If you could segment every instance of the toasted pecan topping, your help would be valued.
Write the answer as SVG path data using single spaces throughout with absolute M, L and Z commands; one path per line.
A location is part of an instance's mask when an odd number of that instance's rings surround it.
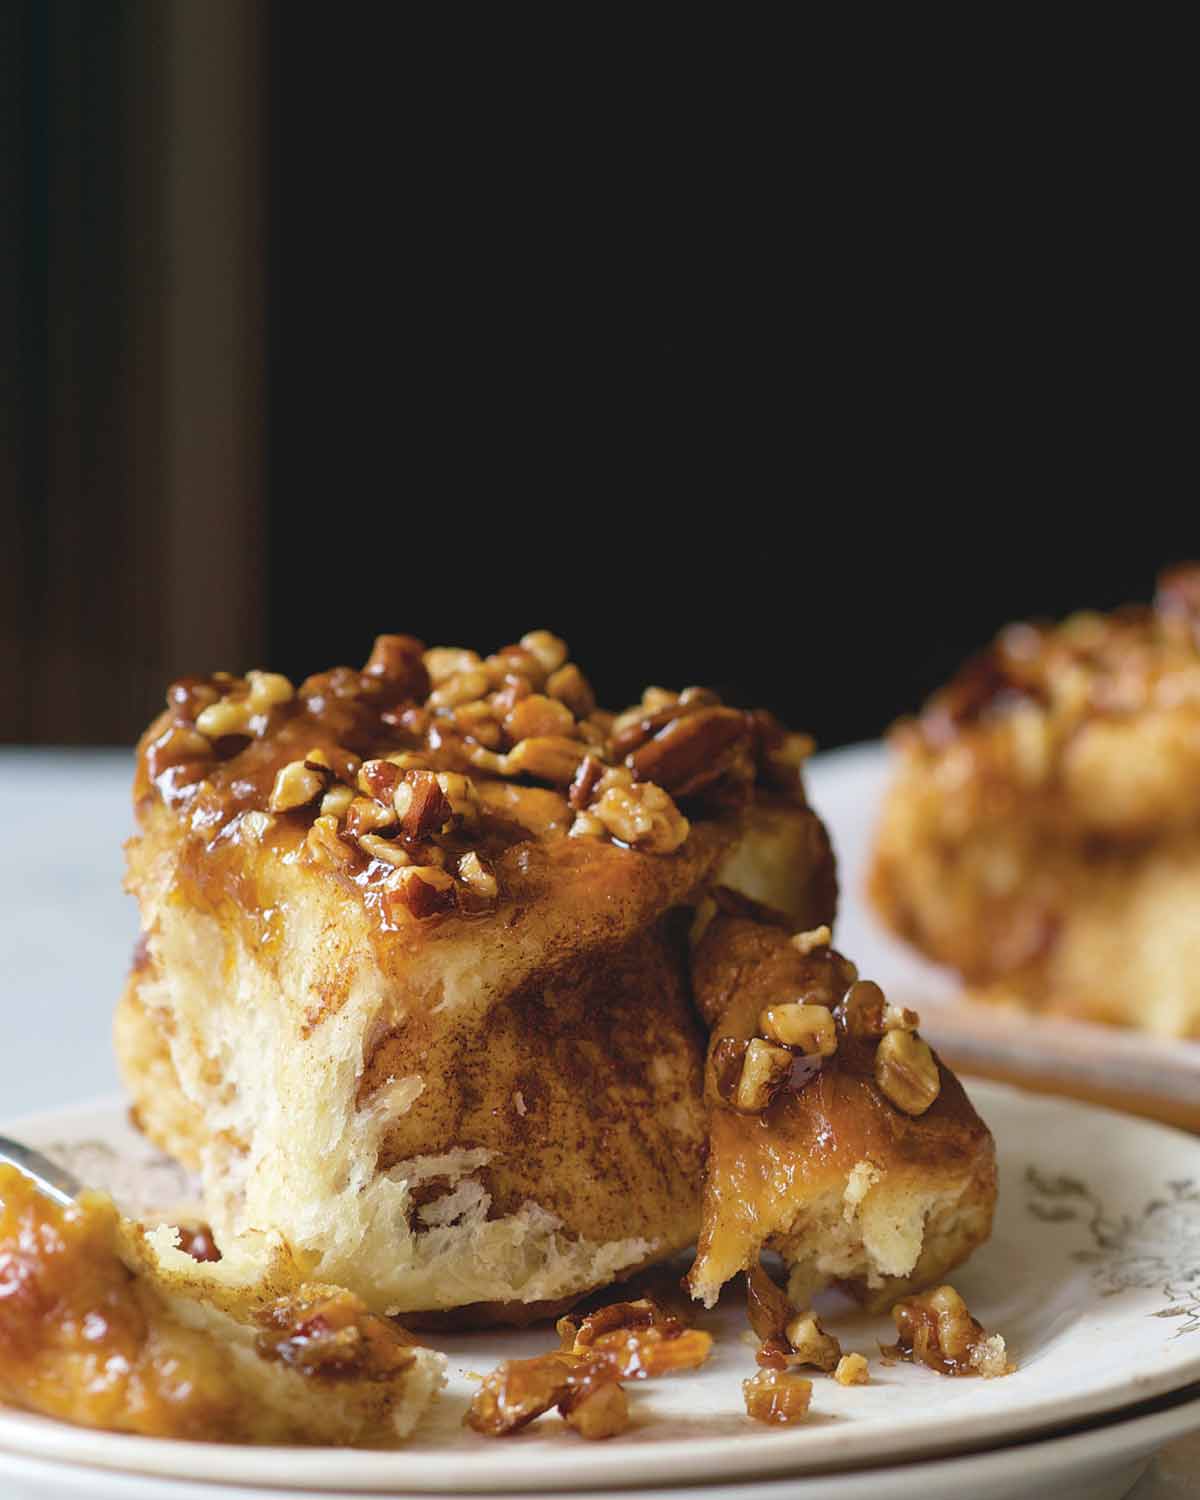
M 329 782 L 330 774 L 326 768 L 312 765 L 304 761 L 293 761 L 282 767 L 276 776 L 268 804 L 270 811 L 275 812 L 294 810 L 315 802 Z
M 425 839 L 442 830 L 452 815 L 453 810 L 435 773 L 427 770 L 405 770 L 392 791 L 393 808 L 400 821 L 401 833 L 407 839 Z
M 909 1030 L 890 1030 L 880 1041 L 875 1060 L 875 1076 L 878 1086 L 891 1102 L 906 1113 L 915 1116 L 923 1114 L 937 1099 L 941 1086 L 938 1065 L 927 1043 Z
M 307 677 L 297 690 L 281 675 L 257 671 L 181 679 L 169 688 L 167 710 L 143 741 L 138 794 L 156 793 L 209 842 L 233 819 L 252 813 L 288 814 L 271 846 L 286 858 L 301 825 L 308 857 L 352 880 L 382 913 L 424 919 L 449 910 L 480 911 L 503 897 L 503 855 L 515 841 L 565 836 L 609 842 L 652 856 L 668 856 L 688 841 L 692 816 L 705 817 L 750 795 L 756 773 L 774 789 L 789 738 L 769 715 L 728 708 L 707 688 L 647 689 L 639 705 L 619 716 L 598 709 L 590 684 L 559 637 L 538 629 L 489 656 L 396 634 L 379 636 L 362 670 L 341 666 Z M 564 792 L 575 819 L 526 814 L 496 794 L 498 782 L 540 797 Z M 393 881 L 380 867 L 419 872 Z M 686 816 L 675 798 L 690 798 Z
M 731 1101 L 734 1108 L 743 1113 L 760 1113 L 767 1108 L 775 1094 L 788 1078 L 792 1068 L 793 1058 L 790 1050 L 756 1037 L 748 1041 L 742 1061 L 741 1073 Z
M 838 1018 L 848 1035 L 860 1039 L 880 1038 L 885 1029 L 884 1019 L 887 1005 L 882 989 L 872 981 L 857 981 L 848 990 L 837 1012 Z
M 678 797 L 692 795 L 722 777 L 733 768 L 741 751 L 744 758 L 751 739 L 751 730 L 745 715 L 736 710 L 722 707 L 701 707 L 685 710 L 681 716 L 671 719 L 657 732 L 631 752 L 627 762 L 639 781 L 652 781 Z M 752 779 L 753 769 L 746 758 L 748 774 L 744 779 Z
M 837 1030 L 833 1014 L 825 1006 L 800 1003 L 786 1003 L 765 1008 L 760 1015 L 760 1029 L 764 1036 L 803 1053 L 823 1057 L 833 1056 L 837 1049 Z

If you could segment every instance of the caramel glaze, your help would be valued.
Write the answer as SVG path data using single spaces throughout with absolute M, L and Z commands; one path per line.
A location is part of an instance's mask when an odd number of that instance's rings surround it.
M 838 1051 L 828 1059 L 798 1058 L 790 1079 L 761 1114 L 739 1113 L 724 1102 L 717 1088 L 718 1046 L 722 1038 L 749 1038 L 757 1032 L 759 1014 L 770 1004 L 797 1000 L 835 1008 L 858 975 L 853 965 L 827 946 L 802 955 L 790 942 L 787 927 L 771 913 L 729 893 L 719 893 L 725 909 L 713 919 L 696 952 L 693 969 L 697 1003 L 712 1028 L 706 1080 L 711 1122 L 698 1262 L 709 1259 L 732 1272 L 754 1265 L 760 1246 L 777 1247 L 808 1202 L 843 1183 L 858 1161 L 870 1160 L 916 1180 L 933 1169 L 942 1174 L 984 1169 L 994 1173 L 992 1140 L 955 1076 L 939 1062 L 940 1092 L 932 1107 L 915 1119 L 896 1107 L 877 1088 L 873 1071 L 877 1039 L 850 1036 L 840 1025 Z
M 240 1432 L 244 1427 L 228 1377 L 227 1355 L 197 1332 L 156 1323 L 157 1307 L 117 1254 L 118 1215 L 110 1201 L 100 1196 L 84 1197 L 76 1208 L 63 1209 L 47 1200 L 16 1169 L 0 1168 L 0 1396 L 5 1402 L 80 1424 L 144 1434 L 196 1438 Z
M 402 752 L 417 754 L 431 769 L 468 775 L 481 805 L 480 824 L 468 831 L 452 825 L 436 838 L 450 868 L 460 855 L 474 852 L 495 869 L 506 893 L 514 849 L 567 834 L 576 813 L 565 791 L 480 772 L 470 759 L 468 743 L 454 725 L 431 716 L 423 704 L 431 685 L 421 661 L 422 644 L 409 637 L 383 637 L 365 670 L 338 667 L 306 679 L 290 700 L 272 705 L 256 719 L 257 734 L 227 735 L 212 742 L 196 734 L 196 719 L 214 699 L 244 690 L 227 674 L 184 678 L 170 685 L 167 709 L 149 726 L 139 742 L 134 787 L 134 808 L 142 827 L 156 801 L 168 807 L 186 829 L 178 876 L 188 898 L 213 911 L 229 899 L 258 923 L 257 944 L 269 943 L 279 916 L 264 903 L 240 853 L 248 841 L 288 858 L 299 858 L 317 806 L 273 814 L 267 827 L 246 825 L 244 814 L 266 811 L 278 771 L 315 751 L 322 752 L 339 784 L 354 786 L 360 762 Z M 329 875 L 356 893 L 377 918 L 380 931 L 404 930 L 406 917 L 396 906 L 390 866 L 365 855 L 353 839 L 344 840 L 344 866 Z M 805 805 L 799 773 L 772 763 L 768 751 L 784 734 L 769 714 L 727 711 L 739 726 L 739 742 L 754 747 L 766 799 Z M 754 794 L 751 785 L 737 776 L 709 778 L 701 795 L 676 794 L 691 820 L 733 824 L 738 811 Z M 489 902 L 474 910 L 470 892 L 457 891 L 455 917 L 482 914 Z
M 865 1159 L 886 1163 L 890 1172 L 912 1172 L 915 1181 L 922 1172 L 969 1172 L 981 1153 L 991 1154 L 991 1139 L 954 1075 L 939 1063 L 941 1092 L 931 1109 L 914 1120 L 883 1099 L 870 1073 L 854 1061 L 832 1059 L 798 1089 L 784 1089 L 762 1115 L 742 1115 L 721 1104 L 713 1108 L 699 1256 L 739 1268 L 749 1265 L 762 1244 L 772 1247 L 803 1214 L 805 1204 L 846 1179 L 856 1163 Z
M 132 1272 L 121 1253 L 121 1222 L 111 1199 L 88 1193 L 68 1209 L 48 1200 L 17 1169 L 0 1165 L 0 1401 L 82 1425 L 155 1436 L 232 1441 L 306 1441 L 286 1417 L 264 1413 L 248 1400 L 231 1350 L 218 1338 L 173 1318 L 152 1282 Z M 262 1360 L 283 1362 L 315 1380 L 387 1382 L 413 1365 L 412 1339 L 396 1326 L 367 1313 L 360 1300 L 337 1288 L 303 1288 L 269 1302 L 257 1318 L 256 1349 Z

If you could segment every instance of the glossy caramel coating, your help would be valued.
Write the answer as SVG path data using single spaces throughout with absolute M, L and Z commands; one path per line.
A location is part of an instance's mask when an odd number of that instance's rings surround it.
M 110 1199 L 91 1193 L 67 1209 L 45 1198 L 17 1169 L 0 1165 L 0 1401 L 80 1425 L 160 1437 L 237 1442 L 334 1442 L 384 1444 L 396 1441 L 404 1426 L 395 1419 L 406 1398 L 428 1399 L 435 1383 L 426 1372 L 413 1375 L 422 1359 L 402 1330 L 368 1314 L 360 1301 L 334 1287 L 298 1287 L 286 1296 L 248 1287 L 242 1292 L 186 1286 L 186 1274 L 162 1277 L 136 1226 L 121 1221 Z
M 597 710 L 551 639 L 481 658 L 386 637 L 362 673 L 338 667 L 298 689 L 263 674 L 180 683 L 142 743 L 135 795 L 140 832 L 129 848 L 130 885 L 140 900 L 146 937 L 117 1016 L 118 1053 L 142 1129 L 203 1175 L 206 1208 L 220 1240 L 251 1226 L 276 1228 L 326 1279 L 350 1286 L 374 1308 L 427 1322 L 527 1321 L 695 1241 L 704 1140 L 703 1035 L 691 1005 L 686 936 L 691 908 L 729 864 L 791 911 L 833 905 L 832 855 L 821 823 L 807 807 L 787 737 L 766 717 L 728 709 L 704 691 L 653 692 L 616 719 Z M 419 865 L 437 902 L 418 907 L 404 883 Z
M 712 1026 L 707 1077 L 711 1117 L 702 1227 L 692 1287 L 708 1289 L 756 1263 L 761 1248 L 776 1249 L 790 1261 L 819 1241 L 823 1226 L 807 1217 L 815 1204 L 823 1215 L 835 1200 L 841 1218 L 843 1195 L 857 1170 L 872 1173 L 870 1192 L 895 1195 L 897 1203 L 935 1194 L 940 1183 L 956 1187 L 974 1205 L 970 1229 L 934 1245 L 929 1237 L 904 1274 L 921 1281 L 962 1259 L 988 1233 L 995 1194 L 994 1148 L 991 1137 L 953 1074 L 938 1062 L 939 1092 L 931 1107 L 914 1118 L 881 1093 L 874 1070 L 879 1036 L 855 1036 L 840 1025 L 837 1053 L 820 1059 L 797 1057 L 791 1076 L 761 1112 L 747 1113 L 731 1107 L 718 1075 L 723 1039 L 753 1037 L 764 1008 L 782 1001 L 838 1007 L 858 976 L 852 964 L 827 945 L 803 954 L 791 940 L 786 926 L 763 912 L 745 916 L 743 902 L 715 916 L 697 947 L 694 964 L 697 1001 Z M 841 1277 L 855 1293 L 873 1301 L 890 1286 L 903 1289 L 895 1275 L 872 1287 L 865 1264 L 862 1273 Z

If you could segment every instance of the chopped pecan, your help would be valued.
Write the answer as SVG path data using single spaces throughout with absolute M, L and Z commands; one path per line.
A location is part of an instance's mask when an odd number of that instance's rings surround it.
M 391 802 L 395 789 L 401 778 L 401 769 L 388 759 L 369 759 L 362 763 L 357 776 L 358 788 L 367 796 L 385 804 Z
M 600 1379 L 582 1380 L 572 1387 L 558 1404 L 565 1421 L 587 1440 L 599 1440 L 618 1435 L 627 1429 L 630 1421 L 628 1399 L 623 1387 L 616 1381 L 605 1376 Z
M 610 785 L 591 806 L 590 811 L 614 837 L 636 849 L 653 854 L 670 854 L 687 840 L 690 823 L 680 812 L 669 794 L 656 784 L 648 782 L 625 787 L 618 784 Z M 609 771 L 600 784 L 611 775 Z
M 150 779 L 155 781 L 168 769 L 194 761 L 204 762 L 212 759 L 213 747 L 209 740 L 197 731 L 176 725 L 172 725 L 149 745 L 145 755 L 146 771 Z
M 182 723 L 192 723 L 203 708 L 218 701 L 221 691 L 207 679 L 188 675 L 171 683 L 167 692 L 167 703 L 175 720 Z
M 669 1337 L 676 1337 L 684 1331 L 685 1325 L 672 1314 L 667 1312 L 651 1299 L 643 1297 L 636 1300 L 611 1303 L 597 1309 L 577 1322 L 568 1318 L 560 1319 L 556 1327 L 564 1341 L 569 1333 L 571 1352 L 578 1354 L 586 1353 L 604 1335 L 617 1330 L 656 1327 Z
M 844 1386 L 867 1384 L 869 1380 L 869 1368 L 867 1359 L 860 1353 L 850 1353 L 842 1356 L 834 1371 L 834 1380 Z
M 938 1065 L 927 1042 L 907 1030 L 890 1030 L 880 1041 L 875 1060 L 875 1077 L 878 1087 L 892 1103 L 909 1115 L 918 1116 L 928 1110 L 938 1097 L 941 1085 Z
M 483 901 L 494 901 L 498 893 L 498 882 L 494 873 L 475 851 L 470 851 L 458 860 L 458 878 L 466 885 L 473 895 Z
M 263 1330 L 256 1342 L 261 1356 L 278 1360 L 308 1374 L 335 1380 L 339 1378 L 385 1379 L 412 1366 L 415 1361 L 411 1343 L 399 1328 L 370 1313 L 358 1298 L 347 1291 L 312 1299 L 299 1295 L 279 1297 L 259 1318 Z
M 704 1363 L 711 1352 L 712 1338 L 708 1333 L 694 1328 L 675 1333 L 660 1327 L 651 1327 L 618 1329 L 598 1335 L 591 1346 L 591 1358 L 609 1360 L 619 1379 L 654 1378 L 687 1369 L 695 1368 Z
M 488 693 L 491 683 L 484 668 L 470 668 L 457 672 L 444 680 L 427 696 L 428 707 L 435 710 L 456 708 L 464 704 L 481 699 Z
M 760 1029 L 767 1038 L 810 1055 L 825 1057 L 833 1056 L 837 1049 L 837 1030 L 833 1014 L 824 1006 L 799 1003 L 786 1003 L 765 1008 L 760 1014 Z
M 587 750 L 579 741 L 558 735 L 535 736 L 521 740 L 503 759 L 506 774 L 525 774 L 563 786 L 570 785 Z
M 425 770 L 410 770 L 402 773 L 392 795 L 393 806 L 399 819 L 402 832 L 406 838 L 420 840 L 426 839 L 443 828 L 452 815 L 452 807 L 434 772 Z
M 831 928 L 827 925 L 822 925 L 814 929 L 795 933 L 790 940 L 792 945 L 803 957 L 819 949 L 829 947 L 832 940 Z
M 793 1054 L 788 1050 L 757 1037 L 748 1042 L 742 1065 L 742 1070 L 732 1102 L 734 1108 L 743 1113 L 760 1113 L 768 1107 L 775 1094 L 789 1076 L 793 1063 Z
M 739 711 L 723 707 L 704 707 L 673 719 L 629 755 L 626 762 L 638 780 L 655 782 L 676 796 L 692 795 L 722 776 L 731 768 L 737 751 L 748 745 L 749 731 L 746 716 Z
M 450 909 L 455 904 L 455 882 L 444 871 L 433 866 L 413 866 L 397 870 L 388 891 L 388 906 L 399 905 L 414 918 L 425 919 Z
M 331 779 L 332 773 L 327 767 L 313 766 L 304 761 L 293 761 L 283 766 L 276 775 L 268 804 L 270 811 L 275 812 L 289 811 L 309 805 L 319 797 Z
M 430 691 L 430 677 L 423 660 L 425 649 L 424 643 L 408 635 L 380 635 L 376 639 L 370 656 L 363 670 L 364 676 L 380 680 L 397 699 L 405 698 L 416 700 L 424 699 Z
M 1015 1366 L 1008 1359 L 1003 1338 L 998 1335 L 989 1335 L 971 1314 L 961 1296 L 952 1286 L 943 1285 L 928 1292 L 898 1301 L 891 1310 L 898 1334 L 898 1343 L 883 1352 L 893 1357 L 918 1361 L 945 1375 L 962 1376 L 979 1374 L 989 1378 L 1010 1373 Z
M 569 708 L 555 699 L 541 694 L 533 693 L 520 699 L 504 714 L 503 727 L 510 740 L 515 743 L 536 737 L 556 736 L 574 738 L 575 720 Z
M 792 1424 L 803 1420 L 809 1409 L 812 1393 L 812 1381 L 789 1372 L 767 1368 L 760 1370 L 753 1378 L 743 1381 L 743 1394 L 747 1414 L 754 1420 L 768 1424 Z
M 548 676 L 560 669 L 567 660 L 569 652 L 566 643 L 547 630 L 537 630 L 528 633 L 521 637 L 520 646 L 535 657 L 544 673 Z
M 571 1389 L 571 1375 L 577 1363 L 569 1357 L 554 1353 L 521 1360 L 505 1360 L 487 1376 L 473 1398 L 464 1420 L 473 1429 L 487 1436 L 501 1436 L 517 1431 L 561 1401 Z
M 358 843 L 361 850 L 369 857 L 395 867 L 407 867 L 413 863 L 412 858 L 406 849 L 399 843 L 373 834 L 366 833 L 359 836 Z
M 837 1017 L 848 1036 L 861 1039 L 880 1038 L 884 1032 L 884 1017 L 887 1004 L 883 992 L 877 984 L 871 981 L 856 981 L 847 991 L 837 1011 Z
M 391 802 L 385 803 L 369 797 L 354 797 L 345 812 L 345 830 L 349 836 L 356 838 L 364 834 L 393 832 L 399 824 Z
M 828 1373 L 833 1371 L 843 1356 L 838 1339 L 824 1330 L 812 1309 L 804 1309 L 789 1319 L 785 1332 L 795 1362 L 814 1366 Z
M 546 686 L 547 695 L 565 704 L 576 718 L 583 721 L 596 710 L 596 699 L 589 683 L 577 665 L 569 662 L 550 674 Z
M 482 667 L 481 657 L 474 650 L 446 647 L 434 647 L 426 651 L 423 658 L 425 667 L 432 683 L 436 686 L 459 673 Z
M 337 869 L 344 869 L 355 861 L 355 852 L 340 835 L 337 818 L 323 813 L 315 819 L 306 836 L 306 845 L 309 856 L 319 862 Z
M 581 762 L 571 783 L 568 795 L 568 803 L 575 811 L 581 811 L 588 806 L 597 783 L 606 769 L 603 762 L 596 756 L 587 754 Z
M 747 1313 L 753 1331 L 762 1342 L 783 1337 L 792 1309 L 784 1292 L 767 1273 L 759 1261 L 747 1270 Z

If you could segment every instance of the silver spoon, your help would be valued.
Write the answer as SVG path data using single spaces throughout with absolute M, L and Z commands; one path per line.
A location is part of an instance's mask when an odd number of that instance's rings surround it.
M 7 1137 L 0 1136 L 0 1162 L 14 1166 L 31 1180 L 41 1193 L 63 1207 L 73 1206 L 84 1185 L 72 1174 L 37 1151 Z

